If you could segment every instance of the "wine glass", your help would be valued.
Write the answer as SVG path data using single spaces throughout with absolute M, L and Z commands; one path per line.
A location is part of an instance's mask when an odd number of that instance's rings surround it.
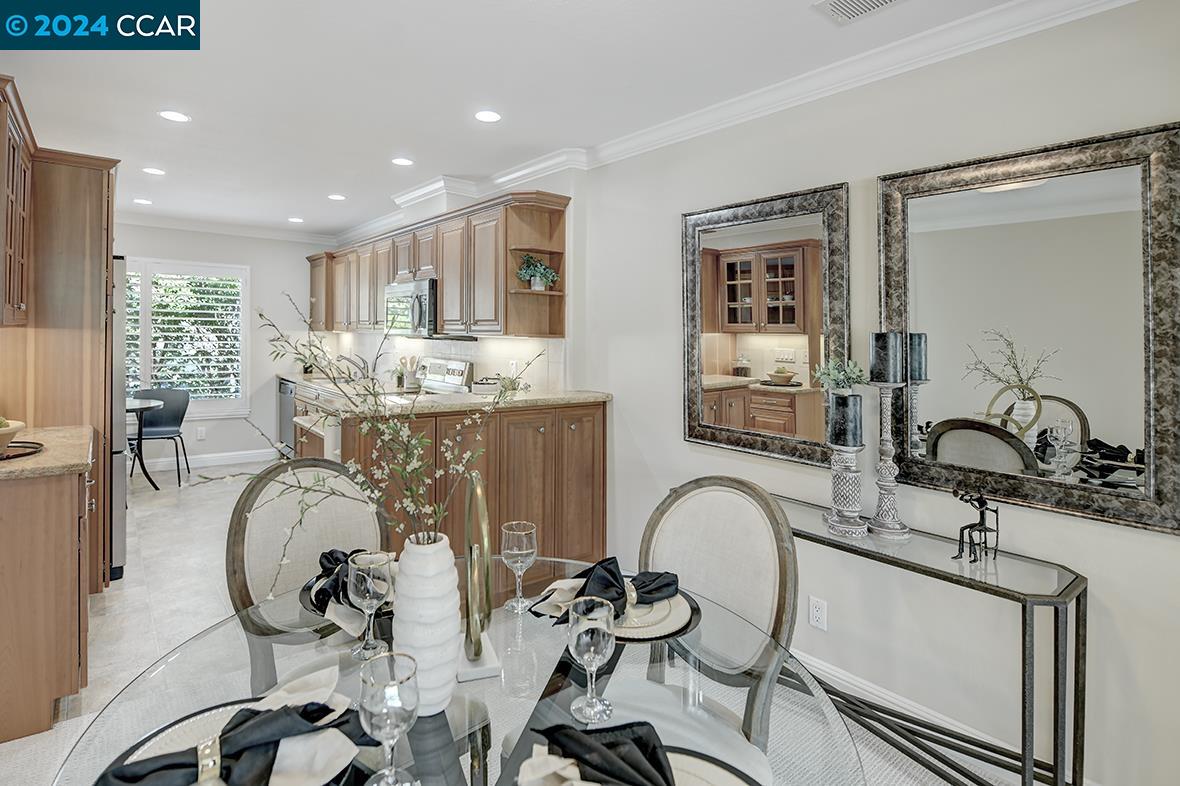
M 1066 470 L 1067 450 L 1071 445 L 1070 438 L 1073 434 L 1074 424 L 1072 419 L 1063 417 L 1057 419 L 1049 429 L 1048 439 L 1055 450 L 1054 459 L 1054 477 L 1063 478 L 1068 474 Z
M 514 574 L 516 582 L 516 595 L 505 604 L 505 610 L 522 615 L 530 605 L 523 596 L 522 581 L 525 572 L 535 562 L 537 551 L 536 524 L 525 521 L 513 521 L 502 525 L 501 553 L 504 561 Z
M 352 603 L 366 614 L 366 629 L 364 639 L 350 650 L 354 659 L 364 661 L 388 651 L 388 645 L 374 636 L 375 613 L 388 598 L 392 588 L 391 555 L 379 552 L 362 552 L 349 557 L 348 582 L 348 594 Z
M 585 596 L 574 600 L 569 608 L 568 649 L 572 656 L 587 672 L 587 692 L 573 701 L 570 709 L 574 718 L 587 724 L 605 721 L 611 717 L 613 709 L 609 702 L 596 695 L 595 687 L 597 670 L 608 662 L 615 649 L 614 618 L 614 606 L 609 602 L 599 597 Z
M 394 748 L 399 738 L 412 727 L 418 715 L 419 695 L 416 671 L 416 661 L 411 655 L 396 652 L 376 655 L 361 666 L 359 713 L 362 727 L 368 735 L 382 744 L 385 756 L 386 768 L 375 773 L 364 786 L 392 786 L 413 782 L 413 778 L 394 769 Z

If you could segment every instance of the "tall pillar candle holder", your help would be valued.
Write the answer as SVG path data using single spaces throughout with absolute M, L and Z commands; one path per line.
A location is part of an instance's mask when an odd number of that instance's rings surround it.
M 916 455 L 923 452 L 923 448 L 920 431 L 919 388 L 927 380 L 911 380 L 907 388 L 909 421 L 909 446 L 911 455 Z
M 902 521 L 898 508 L 896 496 L 898 468 L 894 460 L 895 450 L 893 439 L 893 395 L 895 390 L 905 386 L 907 377 L 906 360 L 906 335 L 898 331 L 872 333 L 870 345 L 870 383 L 880 390 L 880 445 L 877 472 L 878 502 L 876 512 L 869 524 L 870 531 L 881 536 L 901 538 L 909 536 L 910 530 Z
M 929 381 L 927 370 L 927 334 L 911 332 L 908 336 L 908 365 L 909 369 L 908 382 L 908 406 L 909 426 L 908 433 L 910 454 L 916 454 L 923 451 L 919 429 L 920 420 L 919 409 L 919 387 Z
M 868 525 L 860 516 L 862 505 L 861 473 L 858 462 L 858 455 L 863 449 L 862 416 L 862 405 L 861 396 L 847 392 L 828 392 L 827 442 L 832 451 L 831 462 L 831 472 L 832 507 L 825 518 L 829 531 L 837 535 L 857 538 L 868 536 Z

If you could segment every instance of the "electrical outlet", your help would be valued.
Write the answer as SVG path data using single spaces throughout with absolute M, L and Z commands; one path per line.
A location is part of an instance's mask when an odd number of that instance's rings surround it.
M 826 601 L 809 595 L 809 624 L 813 627 L 826 632 L 828 628 L 828 610 Z
M 775 353 L 775 362 L 780 363 L 792 364 L 796 362 L 796 350 L 789 348 L 776 348 Z
M 198 426 L 196 429 L 196 439 L 199 441 L 204 441 L 206 438 L 206 427 L 202 426 Z

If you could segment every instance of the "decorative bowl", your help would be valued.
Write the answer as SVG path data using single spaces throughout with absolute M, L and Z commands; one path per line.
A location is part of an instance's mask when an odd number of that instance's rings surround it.
M 10 420 L 8 428 L 0 428 L 0 454 L 4 451 L 15 436 L 25 428 L 25 423 L 20 421 Z
M 771 382 L 781 385 L 791 383 L 797 374 L 794 372 L 778 373 L 772 372 L 768 372 L 768 376 Z

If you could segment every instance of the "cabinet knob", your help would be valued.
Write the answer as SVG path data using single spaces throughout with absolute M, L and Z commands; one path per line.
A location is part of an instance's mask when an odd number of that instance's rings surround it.
M 572 424 L 569 424 L 569 428 L 571 431 L 576 430 L 578 424 L 574 423 L 570 423 Z
M 22 302 L 17 304 L 17 309 L 21 311 L 23 311 L 27 310 L 27 307 L 25 303 Z
M 735 402 L 731 401 L 729 403 L 728 401 L 728 406 L 732 408 L 735 404 Z
M 542 426 L 538 428 L 539 433 L 543 433 L 545 432 L 545 428 L 546 427 Z
M 710 410 L 712 411 L 716 411 L 717 407 L 717 403 L 714 403 L 710 405 Z
M 455 436 L 455 442 L 458 443 L 463 441 L 463 434 L 459 434 Z
M 94 512 L 97 508 L 97 504 L 95 499 L 89 499 L 87 502 L 87 511 Z

